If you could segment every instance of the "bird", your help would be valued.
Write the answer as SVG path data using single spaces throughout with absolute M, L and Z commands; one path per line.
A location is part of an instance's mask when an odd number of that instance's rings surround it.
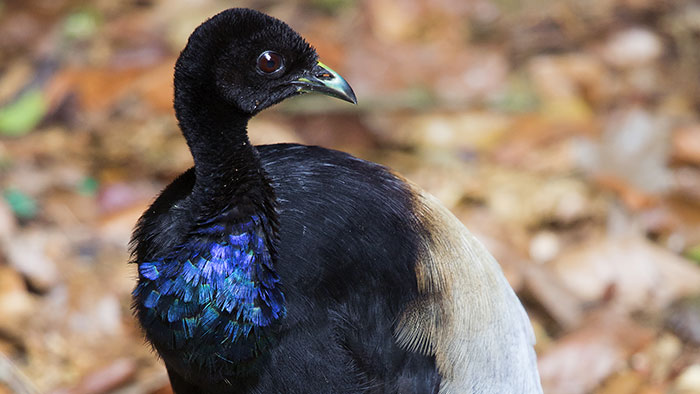
M 315 92 L 357 104 L 355 93 L 344 78 L 320 61 L 315 49 L 286 23 L 253 9 L 233 8 L 217 13 L 194 30 L 174 67 L 174 110 L 195 165 L 166 186 L 137 222 L 131 239 L 131 263 L 138 265 L 138 279 L 132 295 L 134 313 L 146 339 L 164 363 L 175 394 L 233 393 L 541 393 L 532 328 L 525 310 L 490 252 L 434 197 L 386 167 L 335 150 L 295 144 L 252 145 L 248 137 L 248 122 L 257 113 L 292 96 Z

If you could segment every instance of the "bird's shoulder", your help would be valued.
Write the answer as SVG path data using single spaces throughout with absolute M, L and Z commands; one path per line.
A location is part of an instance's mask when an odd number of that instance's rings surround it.
M 336 215 L 353 208 L 368 212 L 378 209 L 391 213 L 409 209 L 413 198 L 411 191 L 402 179 L 385 166 L 359 158 L 347 153 L 317 146 L 290 144 L 274 144 L 257 146 L 263 168 L 274 190 L 279 204 L 283 210 L 293 205 L 302 210 L 307 204 L 309 209 L 320 209 L 324 207 L 335 210 Z
M 360 159 L 347 153 L 321 147 L 295 144 L 256 145 L 262 167 L 277 197 L 277 203 L 283 210 L 293 207 L 303 211 L 313 205 L 317 208 L 334 206 L 338 208 L 357 206 L 371 207 L 380 201 L 398 210 L 405 209 L 408 197 L 402 182 L 381 165 Z M 196 179 L 194 168 L 190 168 L 165 187 L 139 219 L 132 236 L 131 243 L 132 256 L 135 261 L 153 258 L 155 254 L 171 249 L 179 243 L 183 242 L 191 224 L 196 220 L 196 201 L 192 201 L 191 195 Z M 358 205 L 358 198 L 367 203 Z
M 180 234 L 184 234 L 188 223 L 192 221 L 192 212 L 188 208 L 187 200 L 192 190 L 195 180 L 194 168 L 190 168 L 179 176 L 163 189 L 146 211 L 142 215 L 138 221 L 133 232 L 130 244 L 133 260 L 142 261 L 152 258 L 159 251 L 170 250 L 182 242 Z

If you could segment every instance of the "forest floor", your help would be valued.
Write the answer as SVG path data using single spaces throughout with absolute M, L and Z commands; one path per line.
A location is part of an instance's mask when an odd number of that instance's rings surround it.
M 235 5 L 254 7 L 286 21 L 316 47 L 323 60 L 351 82 L 360 103 L 356 106 L 323 97 L 306 96 L 292 99 L 256 117 L 248 127 L 254 143 L 296 142 L 338 149 L 391 167 L 441 199 L 495 255 L 526 307 L 536 332 L 540 372 L 546 394 L 700 393 L 700 32 L 700 2 L 688 0 L 524 0 L 298 0 L 282 2 L 249 0 Z M 126 247 L 134 224 L 159 190 L 193 163 L 172 111 L 172 66 L 192 29 L 208 17 L 232 4 L 223 0 L 38 1 L 0 0 L 0 353 L 0 393 L 112 394 L 171 392 L 163 366 L 144 341 L 129 308 L 136 275 Z

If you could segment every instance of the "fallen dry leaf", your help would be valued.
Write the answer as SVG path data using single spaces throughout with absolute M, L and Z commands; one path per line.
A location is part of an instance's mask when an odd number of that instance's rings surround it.
M 700 199 L 700 169 L 692 166 L 685 166 L 675 170 L 673 179 L 674 183 L 673 188 L 675 193 L 685 198 L 691 202 L 694 202 L 696 207 Z
M 667 190 L 671 184 L 671 173 L 668 168 L 670 132 L 668 126 L 668 119 L 639 106 L 633 106 L 612 113 L 606 120 L 605 128 L 599 141 L 591 142 L 583 140 L 579 141 L 577 154 L 580 166 L 595 177 L 611 178 L 623 185 L 625 190 L 632 188 L 650 194 L 659 194 Z
M 72 388 L 55 390 L 52 394 L 100 394 L 107 393 L 127 383 L 135 377 L 137 370 L 137 365 L 134 360 L 128 359 L 121 359 L 115 361 L 109 365 L 98 370 L 84 377 L 78 385 Z
M 390 133 L 386 136 L 393 141 L 407 143 L 421 148 L 436 149 L 443 151 L 481 151 L 490 149 L 500 142 L 512 126 L 511 121 L 506 117 L 495 113 L 483 112 L 461 112 L 432 113 L 428 115 L 404 116 L 393 119 Z
M 536 265 L 529 265 L 523 269 L 527 288 L 532 295 L 543 307 L 549 314 L 564 330 L 568 331 L 580 325 L 583 319 L 583 305 L 580 299 L 569 290 L 565 288 L 557 277 L 544 267 Z
M 644 380 L 642 376 L 635 372 L 630 370 L 626 370 L 617 374 L 605 381 L 603 385 L 594 393 L 599 394 L 637 394 L 639 393 Z
M 39 231 L 33 231 L 17 235 L 11 240 L 6 242 L 2 242 L 8 261 L 12 267 L 22 274 L 32 287 L 40 291 L 44 292 L 57 285 L 60 281 L 60 275 L 56 263 L 47 253 L 46 249 L 48 241 L 47 235 Z
M 19 336 L 22 332 L 27 318 L 31 317 L 35 306 L 34 301 L 28 292 L 22 275 L 12 268 L 5 265 L 0 265 L 0 317 L 0 330 L 6 335 Z
M 681 128 L 673 132 L 672 137 L 672 156 L 675 160 L 692 164 L 699 165 L 700 163 L 700 124 L 693 124 L 693 125 Z
M 595 302 L 601 300 L 609 287 L 613 285 L 615 294 L 613 302 L 621 306 L 625 311 L 648 310 L 657 310 L 665 307 L 680 297 L 697 292 L 700 287 L 700 268 L 686 260 L 661 247 L 639 236 L 629 235 L 592 240 L 570 251 L 564 253 L 552 262 L 552 269 L 569 290 L 586 302 Z
M 625 205 L 632 210 L 637 211 L 643 209 L 652 207 L 659 203 L 660 199 L 658 196 L 644 191 L 634 186 L 634 185 L 622 178 L 617 176 L 606 174 L 602 174 L 594 178 L 602 189 L 611 191 L 618 195 Z
M 561 338 L 544 354 L 540 356 L 538 364 L 543 385 L 544 391 L 559 394 L 583 394 L 589 392 L 606 378 L 623 367 L 626 359 L 633 353 L 651 340 L 653 335 L 650 330 L 642 327 L 625 316 L 624 312 L 612 307 L 607 307 L 593 313 L 579 329 Z
M 172 78 L 174 59 L 165 59 L 150 67 L 104 68 L 67 68 L 58 73 L 49 84 L 47 91 L 48 100 L 55 106 L 59 104 L 66 96 L 72 93 L 77 94 L 78 102 L 83 110 L 89 112 L 98 112 L 105 111 L 113 107 L 117 101 L 123 98 L 128 94 L 136 94 L 145 100 L 153 110 L 169 113 L 172 109 L 172 99 L 173 95 Z

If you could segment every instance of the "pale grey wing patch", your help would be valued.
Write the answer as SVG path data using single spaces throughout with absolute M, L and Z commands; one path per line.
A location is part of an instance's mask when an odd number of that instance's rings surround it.
M 396 328 L 397 342 L 406 349 L 435 356 L 438 370 L 443 378 L 440 389 L 440 394 L 499 393 L 542 393 L 533 346 L 535 339 L 529 320 L 520 302 L 505 278 L 497 262 L 480 242 L 434 197 L 414 187 L 417 199 L 415 207 L 417 218 L 428 231 L 424 243 L 425 251 L 416 269 L 419 291 L 427 296 L 408 306 Z

